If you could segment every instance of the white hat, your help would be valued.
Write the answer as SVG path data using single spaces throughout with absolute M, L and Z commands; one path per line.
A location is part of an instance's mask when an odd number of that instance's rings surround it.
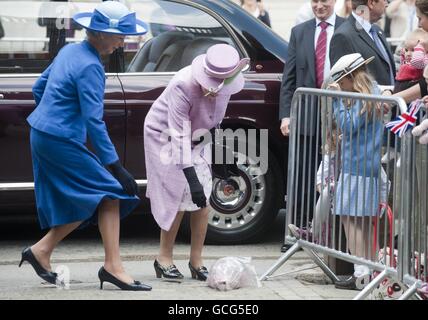
M 342 56 L 333 66 L 330 71 L 329 77 L 333 82 L 337 82 L 360 67 L 367 64 L 373 60 L 374 56 L 371 57 L 365 60 L 360 53 L 354 53 Z

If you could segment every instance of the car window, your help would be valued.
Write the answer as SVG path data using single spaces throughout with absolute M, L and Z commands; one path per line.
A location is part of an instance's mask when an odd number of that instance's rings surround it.
M 128 2 L 132 10 L 137 11 L 137 16 L 142 18 L 149 25 L 149 32 L 141 37 L 133 37 L 133 41 L 125 47 L 125 72 L 169 72 L 176 71 L 190 64 L 194 57 L 205 52 L 212 45 L 218 43 L 226 43 L 234 46 L 233 42 L 225 28 L 213 17 L 207 13 L 190 5 L 173 2 L 137 0 Z
M 77 25 L 73 23 L 71 18 L 74 13 L 81 11 L 92 11 L 100 1 L 24 1 L 20 0 L 8 1 L 0 0 L 0 22 L 4 33 L 0 35 L 0 73 L 41 73 L 55 57 L 60 49 L 68 43 L 77 42 L 82 41 L 85 37 L 85 31 Z
M 119 56 L 104 57 L 103 61 L 106 71 L 145 72 L 167 72 L 176 71 L 191 63 L 194 57 L 206 51 L 208 47 L 216 43 L 226 43 L 234 45 L 225 28 L 214 18 L 202 10 L 183 4 L 165 1 L 147 0 L 123 1 L 131 10 L 136 11 L 138 17 L 148 24 L 148 33 L 142 36 L 130 36 L 126 38 L 124 48 Z M 71 1 L 26 1 L 18 0 L 10 1 L 0 0 L 0 73 L 41 73 L 52 61 L 63 46 L 69 43 L 82 42 L 86 35 L 85 30 L 73 23 L 71 18 L 76 12 L 92 11 L 101 0 Z M 109 68 L 115 60 L 119 61 L 113 68 Z

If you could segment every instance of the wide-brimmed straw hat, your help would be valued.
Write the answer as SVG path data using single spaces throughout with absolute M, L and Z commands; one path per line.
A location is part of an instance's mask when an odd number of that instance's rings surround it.
M 147 33 L 148 27 L 146 23 L 136 18 L 135 12 L 131 12 L 125 5 L 117 1 L 105 1 L 96 6 L 93 12 L 86 12 L 75 14 L 72 19 L 81 26 L 89 30 L 94 31 L 120 35 L 141 35 Z
M 357 69 L 367 64 L 373 60 L 374 56 L 367 59 L 364 59 L 360 53 L 354 53 L 342 56 L 333 66 L 330 71 L 329 77 L 331 81 L 336 82 L 340 81 L 343 78 Z
M 241 71 L 249 64 L 250 59 L 246 58 L 240 59 L 239 54 L 236 49 L 229 45 L 225 44 L 217 44 L 212 46 L 208 49 L 206 54 L 198 55 L 193 61 L 191 66 L 193 78 L 204 88 L 210 92 L 227 95 L 231 95 L 241 91 L 244 86 L 245 81 Z

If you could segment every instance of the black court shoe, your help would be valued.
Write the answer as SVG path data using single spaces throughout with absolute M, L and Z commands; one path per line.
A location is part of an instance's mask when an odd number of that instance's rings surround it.
M 120 280 L 107 271 L 106 271 L 104 267 L 101 267 L 98 273 L 98 275 L 100 282 L 100 289 L 104 288 L 103 287 L 103 282 L 108 282 L 115 285 L 122 290 L 129 291 L 149 291 L 153 288 L 151 286 L 144 284 L 138 281 L 134 280 L 134 282 L 130 284 L 124 282 Z
M 208 271 L 206 267 L 204 266 L 202 266 L 198 268 L 194 268 L 191 264 L 190 261 L 188 265 L 191 272 L 192 279 L 196 279 L 202 281 L 206 281 L 206 280 L 208 276 Z
M 174 264 L 166 267 L 161 265 L 156 259 L 154 262 L 154 266 L 157 278 L 165 278 L 166 280 L 177 281 L 181 281 L 184 277 Z
M 42 278 L 44 280 L 52 284 L 56 285 L 57 281 L 57 273 L 49 271 L 42 267 L 33 254 L 30 247 L 26 247 L 22 252 L 21 256 L 21 260 L 19 264 L 20 268 L 22 264 L 25 260 L 26 261 L 31 264 L 38 276 Z

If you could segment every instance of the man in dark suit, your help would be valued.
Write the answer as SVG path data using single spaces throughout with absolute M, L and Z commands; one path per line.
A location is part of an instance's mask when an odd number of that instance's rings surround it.
M 393 85 L 395 76 L 395 66 L 392 53 L 388 44 L 387 44 L 385 36 L 379 27 L 375 23 L 381 19 L 385 12 L 388 2 L 387 0 L 352 0 L 352 13 L 345 22 L 335 32 L 331 41 L 330 50 L 330 60 L 333 65 L 338 59 L 344 55 L 352 53 L 359 53 L 366 59 L 375 55 L 375 59 L 367 65 L 369 72 L 380 85 Z
M 329 58 L 329 45 L 335 29 L 344 22 L 343 18 L 337 16 L 334 12 L 335 0 L 312 0 L 311 5 L 315 18 L 297 25 L 292 30 L 288 50 L 288 57 L 285 67 L 281 87 L 279 116 L 281 123 L 280 129 L 284 136 L 289 136 L 289 130 L 291 106 L 293 94 L 298 87 L 315 88 L 320 88 L 322 83 L 329 73 L 331 65 Z M 320 137 L 316 134 L 317 122 L 317 111 L 315 101 L 305 101 L 302 105 L 303 109 L 298 112 L 298 127 L 299 141 L 296 152 L 296 157 L 299 173 L 297 180 L 297 219 L 292 221 L 299 226 L 306 226 L 306 221 L 311 220 L 313 213 L 315 173 L 317 168 L 316 158 L 320 159 L 316 151 L 319 143 L 314 137 Z

